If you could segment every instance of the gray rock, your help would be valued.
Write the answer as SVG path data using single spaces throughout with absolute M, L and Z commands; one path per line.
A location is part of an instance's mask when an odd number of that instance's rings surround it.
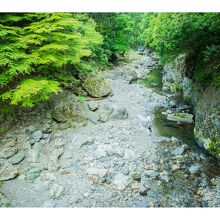
M 5 148 L 14 147 L 16 144 L 16 140 L 12 139 L 11 140 L 7 140 L 7 143 L 5 144 Z
M 115 107 L 109 118 L 109 120 L 123 120 L 128 118 L 128 113 L 126 109 L 127 108 L 121 107 Z
M 170 180 L 169 176 L 166 174 L 161 174 L 160 177 L 161 180 L 163 180 L 168 183 Z
M 78 122 L 82 122 L 86 120 L 83 109 L 82 105 L 83 104 L 78 102 L 76 95 L 70 92 L 65 92 L 67 91 L 60 93 L 57 95 L 51 96 L 50 101 L 50 103 L 52 111 L 52 118 L 59 122 L 66 122 L 70 121 Z
M 88 175 L 93 175 L 97 176 L 101 178 L 104 178 L 106 175 L 108 171 L 108 169 L 98 168 L 88 168 L 87 170 L 86 168 L 86 173 L 87 171 Z
M 49 189 L 49 182 L 47 181 L 39 181 L 39 180 L 35 183 L 34 188 L 34 189 L 36 192 L 43 193 L 47 192 Z
M 178 156 L 176 155 L 181 155 L 185 152 L 186 148 L 185 146 L 181 146 L 172 151 L 172 154 Z
M 60 185 L 56 184 L 54 184 L 51 188 L 49 192 L 49 197 L 52 199 L 59 199 L 62 195 L 64 191 L 64 187 Z
M 0 156 L 0 158 L 4 158 L 7 159 L 14 156 L 18 151 L 18 149 L 13 147 L 9 147 L 11 148 L 5 148 L 1 151 Z
M 89 110 L 88 111 L 87 110 L 85 114 L 87 118 L 87 119 L 95 124 L 97 124 L 100 119 L 100 118 L 97 113 Z
M 73 154 L 72 150 L 68 149 L 67 150 L 66 149 L 61 157 L 61 159 L 65 159 L 63 160 L 67 159 L 71 159 L 73 155 Z
M 44 124 L 43 124 L 42 128 L 41 128 L 44 133 L 48 133 L 51 132 L 51 128 L 50 124 L 46 123 Z
M 129 181 L 128 183 L 129 177 L 121 173 L 118 173 L 114 178 L 113 183 L 117 186 L 115 187 L 119 190 L 124 190 L 129 183 Z
M 46 201 L 44 202 L 42 207 L 48 208 L 52 208 L 56 206 L 56 202 L 53 200 L 48 200 L 50 201 Z
M 147 195 L 147 193 L 149 189 L 149 188 L 144 186 L 143 184 L 139 184 L 139 186 L 138 190 L 140 195 L 143 196 Z
M 104 149 L 100 146 L 95 150 L 95 154 L 97 158 L 100 158 L 108 156 L 107 155 Z
M 113 112 L 113 108 L 109 106 L 105 105 L 104 106 L 100 106 L 98 110 L 97 109 L 97 113 L 99 117 L 101 122 L 106 122 L 109 118 L 110 114 Z
M 137 181 L 141 181 L 141 174 L 137 172 L 133 172 L 131 175 L 133 179 Z
M 10 162 L 5 161 L 5 162 L 2 160 L 0 160 L 0 181 L 4 181 L 8 180 L 13 179 L 18 176 L 18 172 L 17 168 L 9 163 Z
M 34 167 L 29 169 L 26 174 L 28 180 L 32 180 L 32 181 L 38 177 L 39 177 L 41 172 L 45 169 L 44 165 L 43 165 L 39 163 L 38 164 L 32 164 L 32 166 L 34 165 Z
M 39 142 L 37 142 L 37 144 L 36 142 L 31 150 L 29 150 L 28 155 L 28 161 L 34 163 L 39 162 L 40 156 L 40 154 L 43 148 L 43 144 Z
M 25 157 L 25 152 L 23 151 L 21 151 L 19 152 L 12 157 L 8 160 L 10 163 L 14 165 L 15 164 L 19 164 Z
M 77 134 L 71 137 L 71 143 L 68 144 L 68 146 L 70 149 L 75 148 L 80 148 L 86 145 L 93 144 L 94 142 L 94 138 L 89 136 L 80 134 Z
M 82 78 L 83 83 L 82 85 L 84 89 L 88 92 L 90 96 L 100 98 L 98 97 L 103 97 L 109 95 L 111 92 L 112 91 L 110 86 L 107 80 L 101 76 L 100 75 L 90 74 Z
M 0 207 L 10 207 L 11 205 L 9 201 L 5 195 L 0 192 Z
M 42 130 L 36 130 L 38 131 L 34 131 L 31 136 L 34 141 L 35 142 L 39 142 L 41 138 L 42 139 L 43 138 L 43 134 Z
M 189 172 L 193 174 L 196 174 L 200 172 L 200 169 L 198 165 L 191 165 L 189 168 Z
M 98 109 L 98 103 L 96 102 L 90 101 L 89 103 L 88 101 L 88 106 L 91 111 L 94 111 Z
M 151 170 L 146 170 L 145 173 L 146 175 L 151 177 L 155 178 L 159 176 L 159 173 L 157 171 Z
M 141 115 L 137 115 L 137 116 L 136 120 L 144 127 L 149 128 L 152 124 L 152 122 L 150 116 L 147 116 L 146 118 Z

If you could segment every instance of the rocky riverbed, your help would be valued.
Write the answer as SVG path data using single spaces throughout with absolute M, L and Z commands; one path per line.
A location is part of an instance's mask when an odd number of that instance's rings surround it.
M 112 90 L 109 96 L 101 99 L 91 98 L 83 103 L 84 114 L 79 122 L 73 124 L 63 121 L 62 112 L 53 117 L 53 112 L 38 113 L 33 116 L 29 113 L 29 121 L 20 123 L 2 137 L 0 148 L 0 206 L 5 207 L 11 206 L 16 207 L 220 207 L 220 168 L 216 160 L 189 143 L 184 142 L 184 139 L 170 135 L 162 136 L 155 123 L 155 110 L 162 108 L 168 111 L 174 108 L 175 104 L 170 95 L 165 93 L 158 94 L 154 89 L 146 87 L 139 82 L 142 77 L 157 67 L 157 56 L 149 51 L 135 52 L 135 59 L 128 63 L 123 63 L 101 74 L 107 78 Z M 75 98 L 67 93 L 64 99 L 69 102 Z M 77 108 L 77 113 L 81 111 Z

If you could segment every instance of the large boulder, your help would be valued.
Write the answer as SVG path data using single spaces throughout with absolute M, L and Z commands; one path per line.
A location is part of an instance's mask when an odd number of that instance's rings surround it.
M 82 85 L 85 90 L 87 91 L 90 96 L 97 98 L 108 96 L 111 92 L 112 91 L 110 86 L 107 80 L 103 77 L 99 75 L 91 74 L 87 75 L 85 75 L 81 76 L 81 80 L 83 81 Z
M 132 66 L 126 65 L 128 66 L 124 66 L 121 70 L 121 75 L 128 76 L 132 77 L 131 78 L 131 80 L 137 80 L 138 79 L 137 75 L 137 71 Z
M 52 110 L 52 118 L 59 122 L 65 122 L 70 121 L 81 122 L 85 120 L 86 118 L 84 114 L 82 103 L 78 102 L 77 97 L 72 93 L 67 92 L 63 92 L 58 95 L 51 97 L 50 101 Z

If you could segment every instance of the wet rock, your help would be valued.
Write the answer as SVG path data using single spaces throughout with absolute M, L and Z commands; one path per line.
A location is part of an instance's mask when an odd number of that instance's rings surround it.
M 129 180 L 128 176 L 121 174 L 123 173 L 118 173 L 114 178 L 113 183 L 117 186 L 115 187 L 119 190 L 124 190 L 128 184 L 128 180 Z
M 149 188 L 142 184 L 139 184 L 139 186 L 138 190 L 140 195 L 143 196 L 147 195 L 147 193 L 149 189 Z
M 169 103 L 170 107 L 176 107 L 176 103 L 175 102 L 171 100 Z
M 157 171 L 151 170 L 146 170 L 145 173 L 145 175 L 155 178 L 159 176 L 159 173 Z
M 0 153 L 0 158 L 8 159 L 9 158 L 14 156 L 18 151 L 18 149 L 13 147 L 9 147 L 11 148 L 4 148 Z
M 160 179 L 168 183 L 170 180 L 170 178 L 166 172 L 162 172 L 160 175 Z
M 172 154 L 176 156 L 178 155 L 182 155 L 186 150 L 186 146 L 182 145 L 183 146 L 179 147 L 172 151 Z
M 15 164 L 19 164 L 25 157 L 25 152 L 23 151 L 21 151 L 19 152 L 12 157 L 8 160 L 10 163 L 14 165 Z
M 110 86 L 107 80 L 101 76 L 99 75 L 95 75 L 89 74 L 89 75 L 84 77 L 82 87 L 88 92 L 90 96 L 100 98 L 98 97 L 103 97 L 109 95 L 111 92 L 112 91 Z
M 131 175 L 133 179 L 137 181 L 141 181 L 141 174 L 137 172 L 133 172 Z
M 191 165 L 189 168 L 189 172 L 192 174 L 196 174 L 200 172 L 200 169 L 198 165 Z
M 180 140 L 173 136 L 169 139 L 174 143 L 179 144 L 180 144 Z
M 18 172 L 17 168 L 9 163 L 10 162 L 5 161 L 5 162 L 2 160 L 0 160 L 0 181 L 4 181 L 8 180 L 13 179 L 18 176 Z
M 42 139 L 43 138 L 43 134 L 42 130 L 36 130 L 38 131 L 34 131 L 31 136 L 34 141 L 35 142 L 39 142 L 41 138 Z
M 0 192 L 0 207 L 10 207 L 11 206 L 10 202 L 5 195 Z
M 36 192 L 43 193 L 47 192 L 49 189 L 49 182 L 45 181 L 38 181 L 40 180 L 36 181 L 35 186 L 34 184 L 34 189 Z

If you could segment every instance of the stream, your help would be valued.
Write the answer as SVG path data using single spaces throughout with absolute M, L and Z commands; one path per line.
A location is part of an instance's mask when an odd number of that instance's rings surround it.
M 162 91 L 161 71 L 153 71 L 156 65 L 155 56 L 151 53 L 142 53 L 134 52 L 133 56 L 139 57 L 128 62 L 120 64 L 101 74 L 107 78 L 112 90 L 112 94 L 106 98 L 98 99 L 90 99 L 80 104 L 75 102 L 75 94 L 67 93 L 62 96 L 57 104 L 62 106 L 60 116 L 65 113 L 62 109 L 75 111 L 72 106 L 77 105 L 80 109 L 76 109 L 76 115 L 82 110 L 86 115 L 86 121 L 76 124 L 60 123 L 51 116 L 51 111 L 43 107 L 42 111 L 31 112 L 23 116 L 27 121 L 23 120 L 6 133 L 0 144 L 0 206 L 27 207 L 174 207 L 218 207 L 220 203 L 220 166 L 218 161 L 209 155 L 195 143 L 193 136 L 193 124 L 179 124 L 167 120 L 164 111 L 181 111 L 192 112 L 191 107 L 182 101 L 181 96 Z M 133 74 L 137 72 L 143 76 L 147 70 L 146 78 L 132 81 Z

